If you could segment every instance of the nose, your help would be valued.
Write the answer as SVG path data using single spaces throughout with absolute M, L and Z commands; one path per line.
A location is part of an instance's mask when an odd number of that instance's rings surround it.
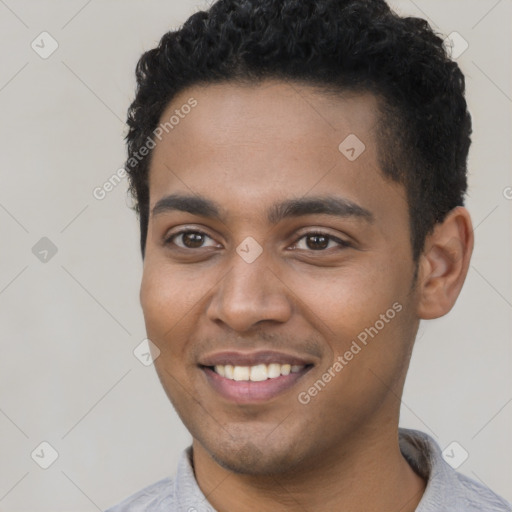
M 207 308 L 207 317 L 212 321 L 223 324 L 238 332 L 248 331 L 260 324 L 267 322 L 272 323 L 284 323 L 290 318 L 293 306 L 290 299 L 290 290 L 280 277 L 277 271 L 270 266 L 270 262 L 263 253 L 260 257 L 251 263 L 247 263 L 236 252 L 232 259 L 232 265 L 215 289 Z

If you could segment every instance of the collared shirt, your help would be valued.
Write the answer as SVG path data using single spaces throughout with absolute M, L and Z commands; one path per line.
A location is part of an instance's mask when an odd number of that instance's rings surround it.
M 428 435 L 420 431 L 399 428 L 399 443 L 401 452 L 413 469 L 427 481 L 427 487 L 415 512 L 512 512 L 512 506 L 488 488 L 456 471 L 443 459 L 439 445 Z M 217 512 L 209 503 L 200 489 L 195 478 L 191 460 L 192 451 L 190 446 L 181 455 L 175 479 L 165 478 L 145 488 L 105 512 Z

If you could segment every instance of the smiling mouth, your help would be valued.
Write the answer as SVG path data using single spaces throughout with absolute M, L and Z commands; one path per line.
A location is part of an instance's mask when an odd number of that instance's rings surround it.
M 292 373 L 300 373 L 304 370 L 313 365 L 295 365 L 275 363 L 269 364 L 260 364 L 251 366 L 225 365 L 216 365 L 212 367 L 208 367 L 220 376 L 233 381 L 244 381 L 259 382 L 271 379 L 275 379 L 281 376 L 286 376 Z
M 292 388 L 313 368 L 313 364 L 292 365 L 288 363 L 275 363 L 246 366 L 226 364 L 211 366 L 200 365 L 203 371 L 207 381 L 213 390 L 225 399 L 236 404 L 251 404 L 264 403 L 270 400 L 276 399 L 283 393 Z

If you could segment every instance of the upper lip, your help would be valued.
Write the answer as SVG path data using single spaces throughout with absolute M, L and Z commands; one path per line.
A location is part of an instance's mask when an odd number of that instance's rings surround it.
M 306 359 L 293 354 L 289 354 L 284 352 L 269 350 L 248 352 L 232 351 L 219 351 L 202 357 L 199 363 L 202 366 L 231 365 L 236 366 L 253 366 L 261 364 L 269 364 L 273 363 L 303 366 L 314 364 L 310 359 Z

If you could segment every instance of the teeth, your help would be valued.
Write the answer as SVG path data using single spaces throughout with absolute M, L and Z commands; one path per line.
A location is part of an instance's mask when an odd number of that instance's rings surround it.
M 268 378 L 275 378 L 280 376 L 281 374 L 281 365 L 279 364 L 269 364 L 268 367 Z
M 288 375 L 291 373 L 298 373 L 304 369 L 304 365 L 296 365 L 272 363 L 267 365 L 261 364 L 249 367 L 250 366 L 217 365 L 214 367 L 214 371 L 221 376 L 231 380 L 240 381 L 251 381 L 256 382 Z
M 267 367 L 265 364 L 261 364 L 256 366 L 252 366 L 250 369 L 250 380 L 253 381 L 262 381 L 266 380 L 268 376 Z
M 248 367 L 238 366 L 234 366 L 234 370 L 233 372 L 235 381 L 245 381 L 249 380 L 250 372 L 250 368 Z
M 234 369 L 232 365 L 225 365 L 224 367 L 225 377 L 232 380 L 234 379 Z

